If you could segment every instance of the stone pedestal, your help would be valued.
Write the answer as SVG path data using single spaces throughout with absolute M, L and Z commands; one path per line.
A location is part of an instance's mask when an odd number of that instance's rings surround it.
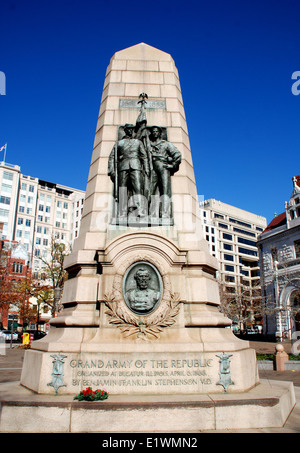
M 32 350 L 26 352 L 21 384 L 39 393 L 75 393 L 87 386 L 105 387 L 111 394 L 192 394 L 245 392 L 258 384 L 255 350 L 249 349 L 249 343 L 235 338 L 230 329 L 231 321 L 219 312 L 219 295 L 216 273 L 219 264 L 209 253 L 208 246 L 203 237 L 199 217 L 198 200 L 188 134 L 177 69 L 171 55 L 142 43 L 114 54 L 107 70 L 98 120 L 79 237 L 75 241 L 72 254 L 64 261 L 70 277 L 65 284 L 63 296 L 64 309 L 51 323 L 50 333 L 43 339 L 33 343 Z M 125 220 L 115 214 L 116 200 L 108 169 L 115 143 L 122 138 L 126 124 L 138 125 L 138 118 L 145 114 L 148 127 L 159 126 L 165 137 L 181 154 L 181 164 L 171 176 L 171 198 L 172 206 L 170 219 L 134 216 L 130 213 Z M 142 301 L 136 282 L 138 271 L 146 272 L 148 280 L 147 294 Z M 147 93 L 147 103 L 140 104 L 140 93 Z
M 288 354 L 285 352 L 284 347 L 282 344 L 277 344 L 275 348 L 274 358 L 273 359 L 274 365 L 274 369 L 277 371 L 285 371 L 285 363 L 288 362 L 289 358 Z

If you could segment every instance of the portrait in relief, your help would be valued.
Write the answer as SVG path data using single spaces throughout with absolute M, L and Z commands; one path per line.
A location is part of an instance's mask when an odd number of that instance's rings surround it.
M 160 275 L 154 266 L 146 262 L 137 262 L 129 268 L 125 275 L 123 283 L 123 293 L 124 299 L 127 305 L 134 313 L 141 314 L 147 314 L 154 310 L 161 298 L 162 294 L 162 281 Z

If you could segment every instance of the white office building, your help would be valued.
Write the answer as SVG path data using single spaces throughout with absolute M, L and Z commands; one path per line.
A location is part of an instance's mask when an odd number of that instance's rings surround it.
M 260 274 L 258 250 L 256 243 L 258 235 L 266 228 L 267 223 L 266 218 L 222 202 L 214 199 L 209 199 L 200 202 L 200 210 L 204 236 L 208 242 L 211 254 L 217 258 L 219 262 L 219 268 L 218 277 L 225 291 L 233 293 L 242 288 L 246 288 L 251 297 L 257 297 L 260 292 Z
M 17 241 L 22 244 L 27 251 L 33 272 L 41 271 L 42 262 L 39 257 L 47 258 L 50 250 L 51 238 L 53 237 L 67 245 L 72 245 L 74 240 L 78 235 L 85 192 L 80 190 L 43 180 L 37 177 L 28 176 L 21 173 L 21 168 L 17 165 L 13 165 L 1 162 L 0 167 L 0 220 L 3 224 L 2 238 Z

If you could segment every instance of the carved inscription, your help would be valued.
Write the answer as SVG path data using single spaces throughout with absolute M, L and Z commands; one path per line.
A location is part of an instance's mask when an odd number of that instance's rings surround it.
M 153 359 L 142 359 L 144 358 L 123 360 L 95 359 L 82 360 L 74 359 L 69 362 L 69 365 L 72 369 L 73 373 L 72 385 L 77 387 L 80 383 L 84 386 L 106 387 L 111 390 L 115 387 L 131 387 L 174 386 L 176 387 L 181 386 L 185 387 L 214 384 L 214 380 L 210 375 L 210 370 L 214 362 L 213 358 L 200 357 L 196 358 L 165 359 L 161 360 Z
M 140 108 L 139 101 L 135 99 L 120 99 L 119 104 L 121 110 L 123 108 L 128 109 L 135 109 Z M 161 109 L 165 110 L 166 108 L 166 101 L 164 100 L 148 100 L 147 103 L 147 109 Z

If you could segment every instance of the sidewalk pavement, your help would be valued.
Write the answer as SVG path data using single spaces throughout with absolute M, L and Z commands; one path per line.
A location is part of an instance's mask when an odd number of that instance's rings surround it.
M 250 347 L 255 349 L 257 353 L 266 354 L 272 354 L 275 352 L 275 348 L 278 343 L 274 342 L 254 341 L 249 340 L 249 344 L 250 342 Z M 289 354 L 292 350 L 292 346 L 291 342 L 287 341 L 283 343 L 281 343 L 284 347 L 285 352 Z
M 21 377 L 21 373 L 22 369 L 25 350 L 23 349 L 18 349 L 16 346 L 11 349 L 7 344 L 5 350 L 0 350 L 5 353 L 0 355 L 0 383 L 5 382 L 19 381 Z

